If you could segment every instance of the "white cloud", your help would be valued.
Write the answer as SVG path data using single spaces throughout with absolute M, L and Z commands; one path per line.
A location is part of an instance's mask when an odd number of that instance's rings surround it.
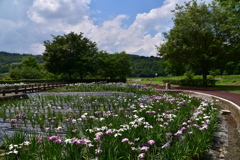
M 28 11 L 29 18 L 33 21 L 39 23 L 49 23 L 53 25 L 53 23 L 60 23 L 75 24 L 80 22 L 85 19 L 83 18 L 86 14 L 86 11 L 89 10 L 88 5 L 90 2 L 90 0 L 77 0 L 79 1 L 73 0 L 35 0 L 33 4 Z
M 161 7 L 153 9 L 147 13 L 141 13 L 137 14 L 134 22 L 127 27 L 124 23 L 130 15 L 119 15 L 109 20 L 104 21 L 102 24 L 94 24 L 95 20 L 95 17 L 91 17 L 91 13 L 95 13 L 99 11 L 93 11 L 89 6 L 91 0 L 28 0 L 24 1 L 14 0 L 4 0 L 0 2 L 0 43 L 2 47 L 0 50 L 19 53 L 25 53 L 40 54 L 44 51 L 43 40 L 52 40 L 51 35 L 61 35 L 73 31 L 77 33 L 83 32 L 85 37 L 89 38 L 93 41 L 97 43 L 100 50 L 105 50 L 110 53 L 125 51 L 130 54 L 136 54 L 148 56 L 156 55 L 156 50 L 155 45 L 159 45 L 163 39 L 162 32 L 169 31 L 173 24 L 172 23 L 171 19 L 173 15 L 171 10 L 175 8 L 176 3 L 183 4 L 185 0 L 165 0 L 163 5 Z
M 30 51 L 33 53 L 37 53 L 39 51 L 44 51 L 45 49 L 45 48 L 42 43 L 33 43 L 30 47 Z

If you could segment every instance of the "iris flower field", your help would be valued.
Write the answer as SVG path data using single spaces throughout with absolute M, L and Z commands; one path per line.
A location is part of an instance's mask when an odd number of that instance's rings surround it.
M 159 92 L 152 88 L 144 88 L 136 84 L 119 83 L 89 84 L 77 83 L 71 85 L 56 89 L 57 92 L 44 92 L 33 94 L 29 94 L 29 98 L 15 101 L 9 101 L 1 102 L 0 111 L 0 122 L 9 125 L 9 129 L 13 130 L 12 135 L 6 133 L 1 139 L 1 155 L 0 160 L 137 160 L 141 159 L 152 160 L 178 160 L 201 159 L 206 153 L 211 146 L 214 132 L 216 127 L 218 112 L 217 106 L 213 102 L 201 101 L 180 93 L 166 92 Z

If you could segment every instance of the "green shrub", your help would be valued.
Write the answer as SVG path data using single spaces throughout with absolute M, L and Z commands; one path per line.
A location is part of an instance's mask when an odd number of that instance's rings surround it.
M 18 79 L 20 80 L 14 79 L 11 79 L 7 80 L 0 80 L 0 84 L 7 84 L 5 83 L 10 84 L 23 82 L 21 83 L 56 83 L 60 82 L 73 83 L 84 83 L 101 82 L 124 82 L 125 84 L 126 80 L 127 79 L 82 79 L 84 80 L 80 79 L 71 79 L 73 80 L 66 79 L 62 80 L 56 79 Z
M 164 82 L 162 83 L 168 83 L 176 85 L 185 86 L 201 87 L 205 86 L 203 85 L 206 84 L 208 85 L 206 86 L 215 86 L 215 85 L 217 81 L 218 80 L 209 79 L 205 81 L 208 83 L 204 83 L 204 80 L 202 79 L 184 79 L 178 80 L 170 79 L 166 79 L 162 81 Z

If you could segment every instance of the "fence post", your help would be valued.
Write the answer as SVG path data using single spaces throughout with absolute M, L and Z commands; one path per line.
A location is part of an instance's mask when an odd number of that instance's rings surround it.
M 38 92 L 42 91 L 41 90 L 41 87 L 40 86 L 42 85 L 38 84 Z
M 168 90 L 172 89 L 171 84 L 170 83 L 166 83 L 166 85 L 165 89 Z
M 18 86 L 15 86 L 15 94 L 18 94 Z
M 3 88 L 2 92 L 2 96 L 5 96 L 5 90 Z
M 27 93 L 27 86 L 25 84 L 24 89 L 24 93 Z

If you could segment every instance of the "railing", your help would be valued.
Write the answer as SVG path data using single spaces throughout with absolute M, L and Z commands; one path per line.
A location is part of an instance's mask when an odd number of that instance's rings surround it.
M 54 89 L 54 88 L 68 85 L 68 83 L 49 83 L 47 84 L 30 84 L 24 85 L 8 86 L 4 86 L 0 87 L 0 94 L 2 94 L 2 96 L 6 96 L 6 94 L 13 93 L 17 94 L 19 93 L 36 92 L 44 91 L 48 89 Z

